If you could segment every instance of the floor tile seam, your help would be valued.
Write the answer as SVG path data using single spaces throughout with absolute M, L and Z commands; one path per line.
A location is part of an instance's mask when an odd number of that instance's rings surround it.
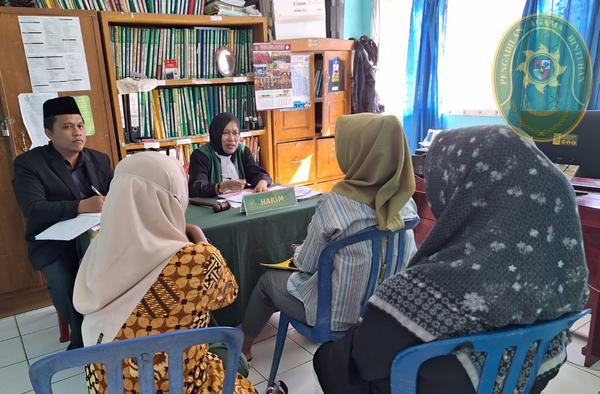
M 581 324 L 576 326 L 575 324 L 572 326 L 571 327 L 569 330 L 573 332 L 576 331 L 577 331 L 587 325 L 590 325 L 591 323 L 589 320 L 588 322 L 582 323 Z
M 278 371 L 276 375 L 276 378 L 283 374 L 284 373 L 291 371 L 293 369 L 298 368 L 305 365 L 309 363 L 312 363 L 313 360 L 311 358 L 311 360 L 304 362 L 298 365 L 283 371 L 279 370 Z
M 289 368 L 282 370 L 280 366 L 280 368 L 278 368 L 277 375 L 279 375 L 286 372 L 298 367 L 299 367 L 310 362 L 311 364 L 313 360 L 313 355 L 308 352 L 311 357 L 310 360 L 306 361 Z M 280 361 L 280 365 L 281 367 L 281 363 Z M 305 349 L 302 350 L 306 351 Z M 283 355 L 282 356 L 283 358 Z
M 16 338 L 20 338 L 20 335 L 18 334 L 12 337 L 0 340 L 0 345 L 4 342 L 8 341 L 13 340 Z
M 59 352 L 66 351 L 66 348 L 62 348 L 53 351 L 30 357 L 29 357 L 26 352 L 27 361 L 29 362 L 34 359 L 40 359 L 45 357 L 51 355 L 55 354 Z
M 568 365 L 578 369 L 579 370 L 588 374 L 598 379 L 600 379 L 600 371 L 595 371 L 599 373 L 598 375 L 593 372 L 589 368 L 582 366 L 579 365 L 569 361 L 567 361 L 567 363 Z
M 16 317 L 17 316 L 12 316 L 15 318 L 15 322 L 21 345 L 23 352 L 24 355 L 28 366 L 32 365 L 31 364 L 28 357 L 27 352 L 25 347 L 22 333 L 17 320 Z
M 294 340 L 291 336 L 287 335 L 285 336 L 309 353 L 314 356 L 313 352 L 297 341 Z M 309 339 L 303 336 L 299 332 L 298 334 L 307 340 Z M 320 346 L 320 344 L 315 344 L 318 346 Z M 315 351 L 316 353 L 316 350 Z
M 24 363 L 22 362 L 27 362 L 27 359 L 23 359 L 23 360 L 12 362 L 11 363 L 0 367 L 0 370 L 7 368 L 8 368 L 17 364 Z
M 26 336 L 38 333 L 42 331 L 51 329 L 59 327 L 58 326 L 58 324 L 43 328 L 37 329 L 34 331 L 28 332 L 24 334 L 23 333 L 19 334 L 22 336 Z

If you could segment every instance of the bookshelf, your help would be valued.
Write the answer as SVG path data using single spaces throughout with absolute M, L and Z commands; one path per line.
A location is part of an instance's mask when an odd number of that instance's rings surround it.
M 274 178 L 276 183 L 308 185 L 319 191 L 330 191 L 333 185 L 344 176 L 338 165 L 335 149 L 335 123 L 338 116 L 351 113 L 351 87 L 350 82 L 353 41 L 322 38 L 307 38 L 303 39 L 279 40 L 275 42 L 290 43 L 292 53 L 310 54 L 311 76 L 310 84 L 312 93 L 311 107 L 307 109 L 290 111 L 276 110 L 272 112 L 273 136 L 273 148 L 275 160 Z M 331 85 L 332 76 L 327 67 L 331 64 L 337 64 L 339 68 L 339 80 L 335 86 Z
M 155 0 L 138 0 L 134 1 L 124 0 L 35 0 L 35 4 L 39 8 L 71 10 L 106 11 L 131 12 L 146 12 L 172 14 L 183 14 L 202 15 L 204 11 L 205 0 L 189 0 L 167 1 L 156 2 Z
M 264 17 L 239 17 L 125 13 L 121 12 L 101 12 L 100 25 L 103 42 L 118 147 L 120 158 L 139 150 L 169 148 L 185 145 L 191 146 L 208 142 L 208 126 L 215 115 L 223 111 L 232 112 L 238 116 L 243 138 L 257 137 L 260 148 L 260 164 L 272 174 L 273 168 L 273 157 L 270 113 L 260 112 L 264 127 L 257 130 L 244 130 L 243 114 L 256 115 L 254 101 L 252 69 L 250 48 L 252 42 L 263 42 L 267 40 L 267 23 Z M 135 120 L 131 117 L 130 98 L 119 94 L 116 81 L 132 72 L 141 73 L 150 78 L 158 78 L 158 87 L 148 92 L 138 93 L 132 108 L 144 108 L 138 112 L 143 141 L 129 141 L 126 134 Z M 236 57 L 236 74 L 242 72 L 239 76 L 225 78 L 217 77 L 213 54 L 224 42 L 234 49 Z M 162 60 L 176 58 L 181 79 L 162 79 L 164 75 Z

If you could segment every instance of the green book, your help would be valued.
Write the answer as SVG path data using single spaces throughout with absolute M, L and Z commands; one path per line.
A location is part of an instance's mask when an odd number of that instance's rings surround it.
M 180 129 L 178 136 L 179 137 L 185 136 L 189 135 L 188 126 L 188 120 L 186 108 L 186 96 L 185 91 L 188 89 L 185 87 L 179 89 L 179 102 L 181 122 Z
M 198 87 L 199 97 L 200 95 L 199 105 L 201 109 L 202 128 L 203 134 L 207 134 L 208 132 L 208 109 L 206 105 L 206 87 Z
M 168 119 L 166 109 L 165 90 L 159 89 L 158 92 L 158 99 L 161 113 L 162 123 L 162 129 L 164 133 L 165 138 L 166 136 L 169 128 L 168 127 Z

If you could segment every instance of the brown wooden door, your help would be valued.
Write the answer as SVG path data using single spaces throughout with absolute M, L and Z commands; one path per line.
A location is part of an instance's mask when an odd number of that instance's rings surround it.
M 0 317 L 35 308 L 48 303 L 48 298 L 42 275 L 31 267 L 27 258 L 24 221 L 14 195 L 12 187 L 13 165 L 14 157 L 29 149 L 30 143 L 21 115 L 18 99 L 19 93 L 31 93 L 32 89 L 18 19 L 19 15 L 52 16 L 75 16 L 79 18 L 84 45 L 91 89 L 87 91 L 67 92 L 58 92 L 60 96 L 69 95 L 88 95 L 90 99 L 95 127 L 95 135 L 88 137 L 86 146 L 104 152 L 110 156 L 114 164 L 117 158 L 117 152 L 109 98 L 104 59 L 99 31 L 98 17 L 96 12 L 14 8 L 2 8 L 0 10 L 0 23 L 2 38 L 0 42 L 0 53 L 5 55 L 0 63 L 0 87 L 1 119 L 7 120 L 5 132 L 0 140 L 0 241 Z
M 2 272 L 0 276 L 0 293 L 7 293 L 26 288 L 43 286 L 42 276 L 32 268 L 27 259 L 27 245 L 24 237 L 25 231 L 25 223 L 16 200 L 12 187 L 12 166 L 13 156 L 9 137 L 3 135 L 0 139 L 0 201 L 2 201 L 0 212 L 0 265 Z M 6 109 L 5 102 L 0 99 L 0 119 L 6 119 Z
M 350 86 L 350 76 L 351 68 L 349 51 L 327 51 L 323 53 L 323 68 L 324 72 L 322 124 L 322 136 L 330 136 L 335 134 L 335 125 L 337 118 L 341 115 L 350 113 L 350 99 L 351 95 Z
M 310 138 L 315 136 L 315 108 L 314 95 L 311 93 L 311 104 L 310 108 L 303 110 L 273 110 L 273 131 L 275 142 L 304 138 Z M 310 93 L 314 91 L 314 54 L 309 54 L 310 58 Z

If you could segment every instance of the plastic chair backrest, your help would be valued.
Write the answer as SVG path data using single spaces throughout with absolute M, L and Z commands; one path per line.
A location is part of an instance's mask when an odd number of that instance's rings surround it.
M 502 394 L 512 394 L 517 386 L 523 365 L 530 347 L 534 343 L 538 341 L 538 345 L 530 375 L 529 375 L 524 393 L 528 393 L 533 385 L 542 361 L 551 340 L 560 333 L 567 330 L 577 320 L 589 313 L 589 309 L 580 312 L 569 314 L 551 321 L 468 336 L 435 341 L 408 348 L 400 352 L 395 358 L 392 364 L 390 377 L 391 389 L 391 394 L 416 394 L 418 371 L 423 362 L 433 358 L 449 354 L 463 345 L 470 345 L 469 351 L 485 353 L 485 359 L 477 391 L 478 394 L 492 393 L 496 379 L 502 355 L 507 348 L 514 348 L 514 354 L 504 382 Z
M 33 363 L 28 371 L 35 394 L 52 394 L 51 379 L 54 374 L 62 370 L 94 363 L 103 363 L 106 369 L 108 388 L 109 393 L 124 393 L 123 376 L 123 359 L 130 358 L 135 358 L 137 363 L 140 388 L 140 394 L 154 393 L 155 383 L 153 358 L 155 353 L 163 352 L 168 354 L 169 393 L 183 393 L 183 351 L 191 346 L 204 343 L 215 343 L 222 342 L 227 346 L 228 353 L 223 393 L 233 393 L 237 367 L 244 335 L 240 329 L 228 327 L 213 327 L 184 330 L 119 341 L 53 354 Z
M 368 300 L 373 293 L 378 281 L 381 264 L 382 239 L 386 240 L 385 262 L 386 266 L 384 279 L 401 271 L 403 264 L 406 231 L 411 230 L 419 223 L 419 219 L 405 220 L 405 227 L 395 232 L 379 230 L 375 226 L 369 227 L 349 236 L 331 243 L 324 248 L 319 257 L 318 266 L 318 281 L 317 312 L 316 325 L 312 328 L 329 332 L 331 324 L 332 278 L 334 257 L 339 250 L 350 245 L 367 241 L 371 242 L 372 255 L 369 278 L 367 288 L 361 302 L 361 314 L 365 311 Z M 392 261 L 395 248 L 397 252 L 396 260 Z
M 368 285 L 362 300 L 361 309 L 362 314 L 366 308 L 368 300 L 376 287 L 381 265 L 381 257 L 382 241 L 386 239 L 385 263 L 386 261 L 385 278 L 400 271 L 403 265 L 405 238 L 406 231 L 412 229 L 419 223 L 419 219 L 405 220 L 405 227 L 397 232 L 382 231 L 373 226 L 331 243 L 320 253 L 318 264 L 318 279 L 317 312 L 316 324 L 312 326 L 292 318 L 281 312 L 275 348 L 268 382 L 269 386 L 274 382 L 283 350 L 288 324 L 292 325 L 300 334 L 314 342 L 321 343 L 338 339 L 345 335 L 347 331 L 331 331 L 332 274 L 334 257 L 340 249 L 360 242 L 371 242 L 372 255 Z M 396 248 L 397 256 L 394 262 L 392 258 Z

